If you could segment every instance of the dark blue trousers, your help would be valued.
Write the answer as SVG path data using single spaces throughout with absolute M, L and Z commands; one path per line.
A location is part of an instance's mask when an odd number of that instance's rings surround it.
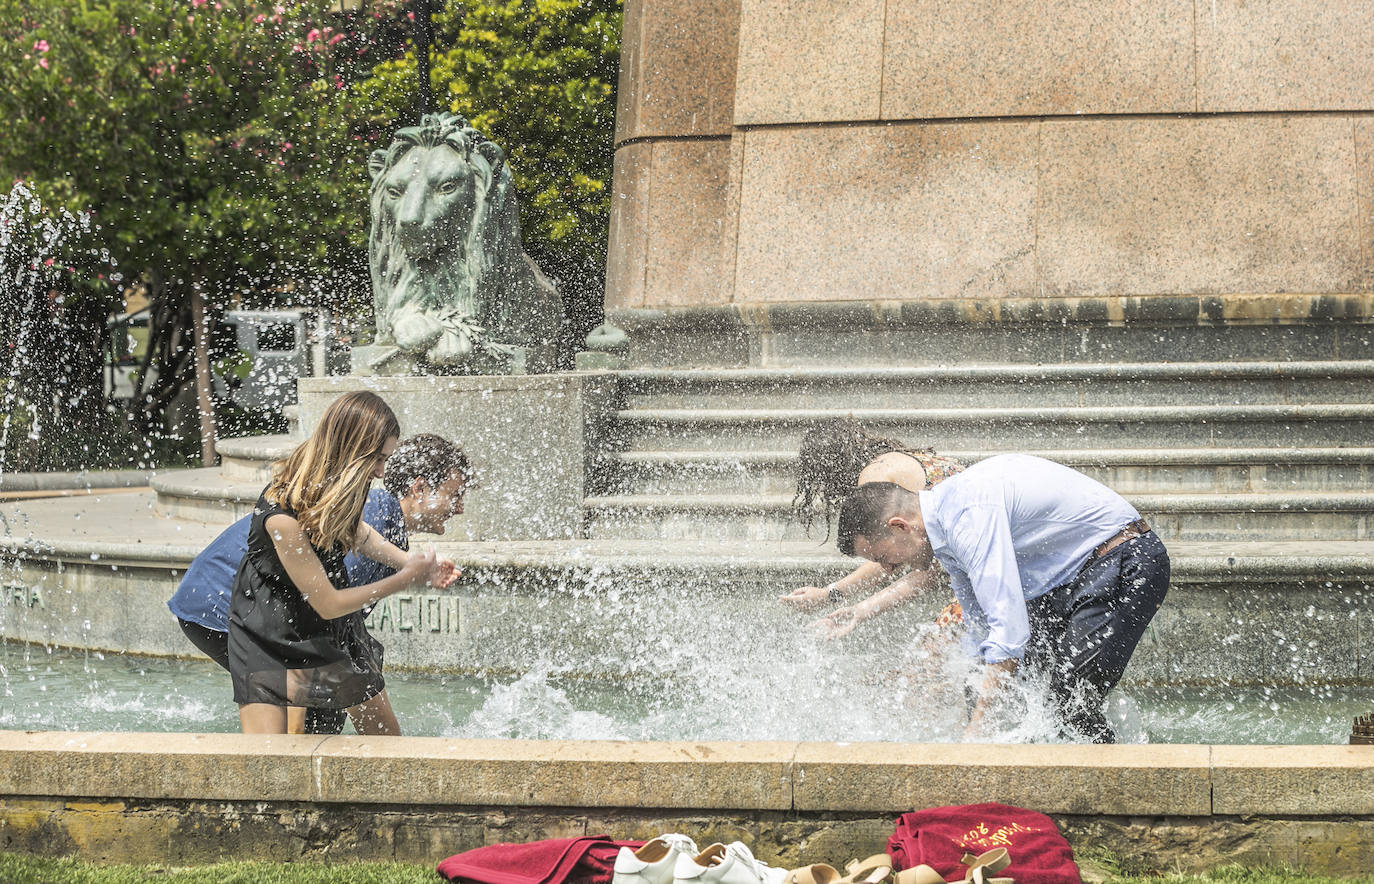
M 1030 674 L 1046 676 L 1061 720 L 1097 743 L 1115 742 L 1115 734 L 1107 722 L 1103 708 L 1106 695 L 1117 684 L 1148 625 L 1166 596 L 1170 575 L 1170 561 L 1164 545 L 1152 531 L 1123 543 L 1087 564 L 1073 580 L 1027 602 L 1031 634 L 1024 661 Z

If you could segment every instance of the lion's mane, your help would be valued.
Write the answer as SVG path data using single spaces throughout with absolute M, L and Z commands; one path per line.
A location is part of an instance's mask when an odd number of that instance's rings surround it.
M 401 310 L 438 313 L 452 307 L 484 328 L 494 340 L 526 346 L 553 345 L 562 312 L 552 286 L 524 254 L 512 178 L 503 150 L 454 113 L 424 114 L 419 126 L 400 129 L 387 149 L 374 151 L 369 162 L 371 219 L 369 253 L 378 343 L 393 343 L 393 317 Z M 463 242 L 435 244 L 433 253 L 418 261 L 406 253 L 397 234 L 397 222 L 384 198 L 386 175 L 411 149 L 442 147 L 455 151 L 474 173 L 473 215 Z

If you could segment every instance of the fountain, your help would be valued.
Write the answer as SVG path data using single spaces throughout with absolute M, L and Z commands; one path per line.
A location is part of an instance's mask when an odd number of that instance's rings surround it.
M 177 821 L 149 830 L 216 833 L 179 849 L 202 856 L 244 818 L 257 833 L 283 817 L 274 855 L 435 856 L 489 840 L 605 828 L 629 836 L 669 828 L 749 834 L 763 855 L 805 861 L 872 852 L 902 809 L 996 799 L 1050 811 L 1075 841 L 1198 864 L 1193 843 L 1229 843 L 1227 857 L 1350 871 L 1332 845 L 1368 843 L 1374 765 L 1360 746 L 1340 746 L 1371 678 L 1365 643 L 1374 566 L 1368 526 L 1374 362 L 1367 225 L 1341 214 L 1368 192 L 1368 77 L 1337 75 L 1327 93 L 1264 84 L 1233 73 L 1291 64 L 1265 35 L 1289 33 L 1280 13 L 1251 5 L 1147 21 L 1066 10 L 1054 28 L 1000 27 L 969 12 L 829 5 L 825 21 L 765 4 L 712 0 L 685 40 L 679 3 L 628 2 L 606 305 L 615 359 L 579 361 L 611 370 L 533 374 L 412 374 L 461 361 L 491 324 L 425 309 L 380 324 L 372 374 L 301 379 L 300 433 L 339 392 L 366 387 L 389 399 L 407 432 L 434 431 L 463 442 L 483 479 L 439 549 L 463 563 L 466 580 L 451 591 L 394 597 L 372 614 L 406 711 L 453 696 L 428 717 L 430 738 L 256 741 L 234 736 L 0 735 L 0 782 L 65 827 L 79 824 L 66 798 L 118 799 Z M 960 664 L 911 642 L 933 611 L 915 606 L 834 646 L 819 646 L 774 598 L 789 587 L 833 578 L 847 563 L 789 520 L 790 471 L 801 431 L 811 419 L 848 413 L 899 437 L 971 460 L 999 450 L 1034 450 L 1098 476 L 1141 508 L 1175 553 L 1174 589 L 1128 671 L 1120 717 L 1154 739 L 1173 728 L 1180 745 L 1050 746 L 1038 721 L 1011 722 L 1000 745 L 955 745 Z M 44 646 L 174 657 L 188 648 L 160 607 L 189 557 L 257 497 L 267 464 L 293 443 L 286 437 L 223 441 L 221 468 L 157 476 L 152 495 L 26 505 L 31 528 L 10 540 L 23 554 L 0 596 L 0 634 L 35 645 L 4 667 L 44 680 Z M 1319 21 L 1295 58 L 1350 56 L 1367 22 Z M 1050 61 L 1059 47 L 1020 42 L 1030 31 L 1075 47 L 1101 77 L 1070 78 Z M 1238 744 L 1299 741 L 1273 716 L 1294 709 L 1312 746 Z M 164 663 L 140 663 L 139 679 L 164 677 Z M 163 526 L 129 544 L 129 524 Z M 521 366 L 498 347 L 483 356 Z M 502 334 L 498 346 L 538 347 Z

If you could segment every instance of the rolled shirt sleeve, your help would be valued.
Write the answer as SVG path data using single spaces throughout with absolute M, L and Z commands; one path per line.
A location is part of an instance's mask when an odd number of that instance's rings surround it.
M 1023 588 L 1005 508 L 986 503 L 966 507 L 955 522 L 951 545 L 954 556 L 964 567 L 971 593 L 983 611 L 988 632 L 977 650 L 985 663 L 995 663 L 1023 657 L 1030 633 Z

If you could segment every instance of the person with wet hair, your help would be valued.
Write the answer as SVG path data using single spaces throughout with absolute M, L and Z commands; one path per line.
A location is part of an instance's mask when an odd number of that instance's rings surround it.
M 1047 679 L 1056 714 L 1062 723 L 1093 742 L 1115 742 L 1103 708 L 1107 693 L 1117 684 L 1144 632 L 1165 598 L 1171 573 L 1168 551 L 1134 507 L 1106 486 L 1066 466 L 1027 454 L 1003 454 L 983 460 L 930 490 L 914 492 L 888 481 L 862 485 L 840 505 L 836 541 L 843 554 L 861 557 L 891 573 L 907 567 L 928 571 L 937 560 L 949 575 L 966 617 L 965 648 L 985 665 L 986 673 L 969 722 L 969 736 L 980 736 L 985 717 L 1010 677 L 1023 670 Z
M 235 576 L 229 616 L 229 669 L 244 733 L 286 733 L 288 706 L 346 710 L 358 733 L 368 735 L 401 734 L 382 677 L 382 648 L 364 626 L 365 610 L 382 598 L 420 586 L 447 587 L 458 574 L 455 566 L 432 552 L 402 551 L 361 519 L 371 482 L 384 476 L 385 465 L 399 444 L 399 421 L 378 395 L 365 391 L 346 394 L 328 405 L 312 435 L 274 468 L 273 477 L 255 505 L 248 536 L 248 548 Z M 344 556 L 351 550 L 396 570 L 390 576 L 359 586 L 351 586 Z
M 798 457 L 797 490 L 792 509 L 809 531 L 819 510 L 824 515 L 827 534 L 839 504 L 859 486 L 873 482 L 890 482 L 913 492 L 923 491 L 962 471 L 962 463 L 936 454 L 933 450 L 913 448 L 897 440 L 869 433 L 852 416 L 818 423 L 804 434 Z M 782 602 L 802 610 L 814 609 L 827 603 L 840 604 L 856 594 L 873 593 L 858 603 L 841 607 L 812 624 L 823 636 L 833 639 L 848 634 L 861 622 L 887 611 L 935 587 L 940 581 L 938 570 L 914 569 L 892 580 L 892 575 L 874 563 L 867 563 L 825 587 L 803 586 L 779 598 Z M 936 621 L 942 626 L 959 619 L 957 605 L 948 606 Z

